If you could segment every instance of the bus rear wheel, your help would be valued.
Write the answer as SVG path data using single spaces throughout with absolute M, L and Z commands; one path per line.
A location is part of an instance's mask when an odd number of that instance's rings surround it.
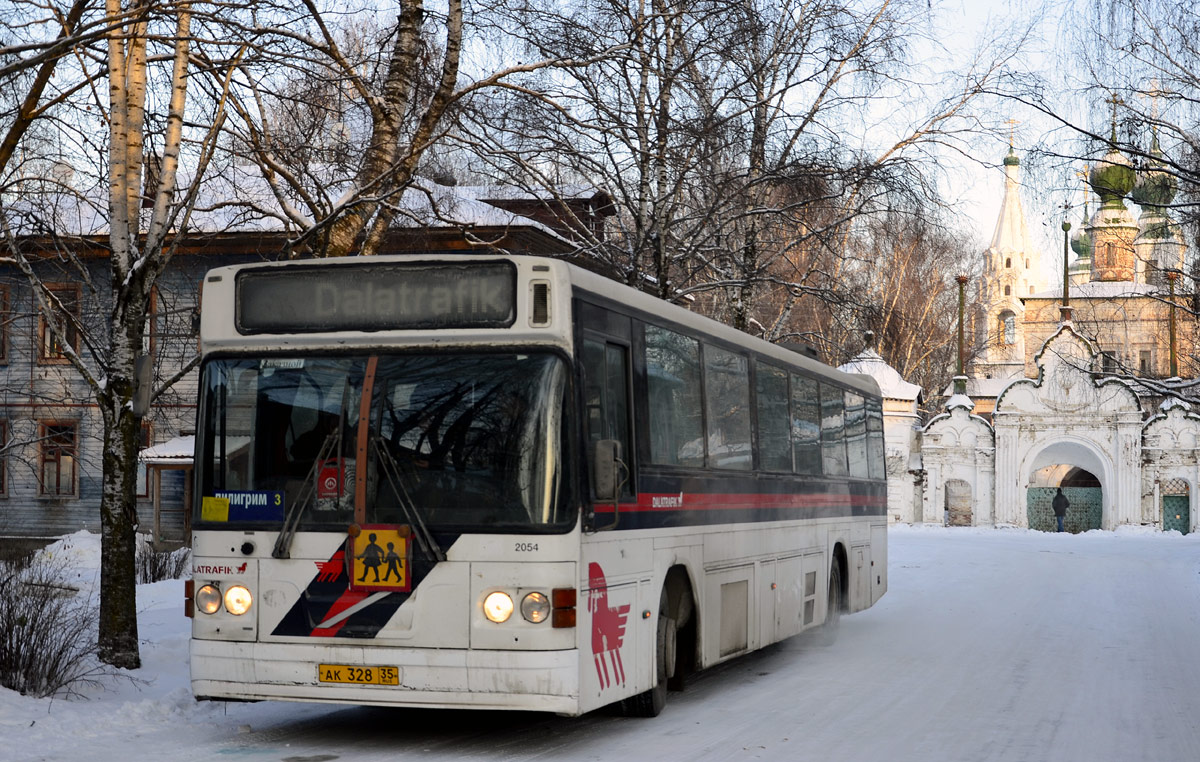
M 650 689 L 621 701 L 620 708 L 623 715 L 630 717 L 654 717 L 660 714 L 666 703 L 668 687 L 668 664 L 675 664 L 677 625 L 670 609 L 670 602 L 665 586 L 660 596 L 659 614 L 657 622 L 655 665 L 656 676 L 655 683 Z
M 835 557 L 830 570 L 825 622 L 818 631 L 818 643 L 823 646 L 832 645 L 837 639 L 842 611 L 844 606 L 842 587 L 842 573 L 840 560 Z

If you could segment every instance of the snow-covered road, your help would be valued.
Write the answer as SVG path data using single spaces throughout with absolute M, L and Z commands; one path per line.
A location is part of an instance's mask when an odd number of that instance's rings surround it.
M 145 686 L 118 684 L 88 701 L 35 701 L 0 690 L 0 759 L 123 762 L 146 759 L 326 762 L 333 760 L 477 759 L 500 760 L 828 760 L 1063 762 L 1181 762 L 1200 759 L 1200 537 L 1132 531 L 1071 536 L 1013 530 L 927 529 L 901 527 L 890 532 L 890 591 L 874 609 L 843 619 L 840 641 L 825 649 L 801 637 L 703 673 L 654 720 L 629 720 L 599 713 L 576 719 L 530 714 L 392 710 L 281 704 L 195 704 L 186 688 L 186 621 L 179 617 L 180 583 L 161 583 L 142 590 Z

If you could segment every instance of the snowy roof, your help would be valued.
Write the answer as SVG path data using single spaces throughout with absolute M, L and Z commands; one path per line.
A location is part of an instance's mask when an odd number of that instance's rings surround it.
M 969 412 L 974 409 L 975 404 L 966 394 L 955 394 L 950 397 L 946 404 L 947 411 L 959 407 L 966 409 Z
M 1159 410 L 1165 413 L 1174 408 L 1180 408 L 1186 413 L 1191 411 L 1191 405 L 1180 399 L 1173 397 L 1167 397 L 1159 406 Z
M 139 461 L 148 464 L 177 464 L 182 465 L 191 463 L 193 458 L 195 438 L 192 434 L 176 437 L 166 442 L 143 449 L 139 454 Z
M 458 192 L 477 199 L 500 200 L 549 201 L 560 199 L 591 198 L 605 192 L 594 186 L 579 184 L 570 184 L 557 187 L 553 193 L 540 189 L 527 189 L 513 186 L 465 185 L 453 186 Z
M 393 227 L 406 227 L 410 224 L 432 227 L 456 227 L 460 226 L 483 227 L 534 226 L 556 236 L 549 228 L 528 218 L 512 213 L 480 200 L 485 197 L 498 198 L 497 189 L 480 186 L 445 186 L 426 180 L 420 180 L 417 187 L 407 189 L 401 199 L 401 213 Z
M 424 178 L 415 178 L 413 184 L 404 190 L 397 205 L 399 210 L 392 222 L 393 229 L 414 228 L 532 228 L 559 240 L 563 237 L 549 227 L 530 218 L 507 211 L 483 200 L 522 196 L 522 191 L 511 197 L 504 188 L 484 186 L 445 186 Z M 192 233 L 275 233 L 296 227 L 288 221 L 270 187 L 258 172 L 248 168 L 236 166 L 204 178 L 195 209 L 186 222 Z M 50 193 L 13 199 L 6 207 L 14 228 L 23 232 L 22 215 L 49 222 L 57 231 L 72 235 L 107 235 L 109 210 L 104 188 L 92 188 L 63 193 Z M 331 182 L 323 187 L 327 206 L 333 206 L 344 200 L 337 198 L 348 184 Z M 566 199 L 573 190 L 594 194 L 597 190 L 573 186 L 560 191 Z M 299 214 L 309 212 L 293 204 Z M 181 187 L 188 181 L 180 178 Z
M 875 380 L 885 398 L 911 401 L 920 399 L 923 390 L 918 385 L 905 381 L 895 369 L 886 363 L 880 355 L 872 348 L 868 348 L 838 369 L 844 372 L 867 375 Z

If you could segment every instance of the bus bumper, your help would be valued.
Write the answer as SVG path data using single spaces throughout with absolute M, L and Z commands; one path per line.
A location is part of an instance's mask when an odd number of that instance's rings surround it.
M 234 700 L 272 700 L 408 707 L 502 709 L 545 711 L 568 715 L 579 715 L 579 652 L 575 649 L 559 651 L 507 651 L 393 648 L 382 649 L 333 645 L 240 643 L 224 641 L 191 640 L 191 687 L 197 699 Z M 398 685 L 352 685 L 319 681 L 318 664 L 370 667 L 390 666 L 398 669 Z

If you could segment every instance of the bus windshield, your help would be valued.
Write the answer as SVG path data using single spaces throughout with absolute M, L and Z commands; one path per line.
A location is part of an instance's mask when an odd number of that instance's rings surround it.
M 435 531 L 564 531 L 575 523 L 565 495 L 564 412 L 568 391 L 567 364 L 555 354 L 514 353 L 354 356 L 283 356 L 211 360 L 203 367 L 198 478 L 201 491 L 195 518 L 201 522 L 281 526 L 286 518 L 300 529 L 344 529 L 357 518 L 368 523 L 419 523 Z

